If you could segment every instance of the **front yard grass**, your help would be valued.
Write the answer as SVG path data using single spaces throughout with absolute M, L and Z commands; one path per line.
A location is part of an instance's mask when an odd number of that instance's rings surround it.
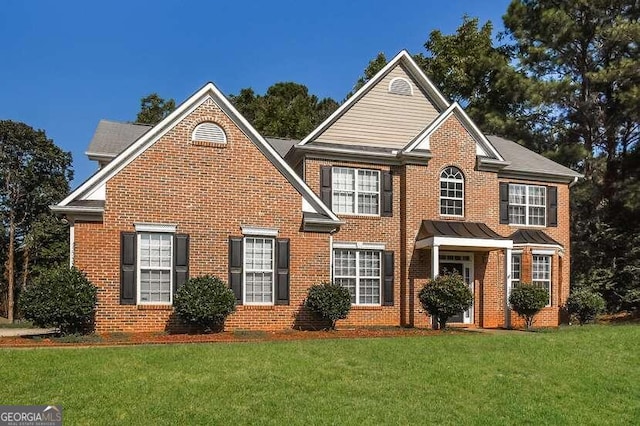
M 0 349 L 0 405 L 37 404 L 62 404 L 65 424 L 475 424 L 640 424 L 640 325 L 570 327 L 554 331 L 500 334 L 458 333 L 424 337 L 203 344 L 153 346 L 44 349 Z

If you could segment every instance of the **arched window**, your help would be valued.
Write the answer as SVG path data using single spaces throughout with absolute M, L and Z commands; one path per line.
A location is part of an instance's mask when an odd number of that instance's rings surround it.
M 401 95 L 410 96 L 414 93 L 410 82 L 406 78 L 398 77 L 391 80 L 389 84 L 389 90 L 388 88 L 389 93 Z
M 196 126 L 192 134 L 192 141 L 197 142 L 226 143 L 227 141 L 226 135 L 224 131 L 221 127 L 216 124 L 212 122 L 203 122 Z
M 464 198 L 464 177 L 461 171 L 455 167 L 449 166 L 442 171 L 440 177 L 440 215 L 463 216 Z

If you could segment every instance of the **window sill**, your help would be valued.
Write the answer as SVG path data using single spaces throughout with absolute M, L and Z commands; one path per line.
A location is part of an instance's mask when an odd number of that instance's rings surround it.
M 270 311 L 275 309 L 275 305 L 237 305 L 237 309 L 243 311 Z
M 383 305 L 352 305 L 351 308 L 353 310 L 363 310 L 374 311 L 378 311 L 383 309 Z
M 169 304 L 156 305 L 152 304 L 138 304 L 137 306 L 137 310 L 173 310 L 173 306 Z
M 373 220 L 379 220 L 383 217 L 379 215 L 367 215 L 349 214 L 339 213 L 336 215 L 340 218 L 344 218 L 346 220 L 356 219 Z

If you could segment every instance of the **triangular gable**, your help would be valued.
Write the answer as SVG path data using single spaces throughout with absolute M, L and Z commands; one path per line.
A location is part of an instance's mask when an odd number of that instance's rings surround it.
M 460 122 L 476 141 L 476 155 L 493 159 L 499 161 L 505 161 L 503 158 L 487 138 L 479 129 L 458 103 L 454 102 L 434 121 L 428 126 L 410 143 L 401 151 L 404 153 L 409 153 L 415 150 L 420 151 L 426 151 L 430 150 L 430 136 L 450 117 L 454 115 L 458 118 Z
M 449 106 L 448 102 L 441 93 L 423 72 L 406 50 L 402 50 L 381 70 L 352 96 L 321 124 L 299 143 L 298 146 L 302 146 L 315 140 L 341 118 L 355 105 L 377 85 L 393 70 L 398 66 L 402 66 L 419 87 L 430 99 L 433 103 L 437 113 L 441 112 Z
M 303 210 L 323 215 L 333 222 L 340 223 L 340 219 L 329 209 L 322 202 L 274 149 L 235 108 L 213 83 L 209 82 L 180 105 L 177 109 L 115 157 L 112 161 L 84 182 L 57 205 L 53 206 L 52 210 L 63 212 L 70 209 L 73 201 L 84 199 L 106 183 L 110 179 L 155 143 L 185 117 L 192 113 L 195 109 L 209 99 L 216 103 L 222 110 L 245 134 L 303 197 Z

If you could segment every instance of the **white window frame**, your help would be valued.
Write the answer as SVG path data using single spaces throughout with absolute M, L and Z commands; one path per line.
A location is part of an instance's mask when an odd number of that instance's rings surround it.
M 441 216 L 458 217 L 464 217 L 465 209 L 465 180 L 464 175 L 461 170 L 457 167 L 453 166 L 446 166 L 440 173 L 439 186 L 438 190 L 439 192 L 439 212 Z M 462 183 L 462 197 L 460 198 L 456 197 L 442 196 L 442 182 L 449 183 Z M 442 211 L 443 207 L 442 201 L 445 200 L 461 201 L 461 215 L 456 214 L 444 213 Z M 441 176 L 449 169 L 453 169 L 457 171 L 460 175 L 462 179 L 446 177 Z M 447 187 L 447 191 L 449 190 Z M 454 187 L 454 191 L 456 190 Z
M 174 274 L 173 268 L 174 260 L 174 241 L 175 239 L 173 234 L 164 232 L 138 232 L 136 236 L 136 290 L 137 304 L 142 305 L 173 305 Z M 141 241 L 143 235 L 166 235 L 170 236 L 170 241 L 171 245 L 170 248 L 171 258 L 169 267 L 142 267 L 141 262 L 141 252 L 142 246 Z M 170 282 L 169 293 L 169 302 L 163 301 L 141 301 L 141 276 L 142 269 L 156 271 L 169 271 Z
M 379 170 L 348 167 L 332 167 L 332 180 L 331 196 L 332 208 L 334 212 L 341 215 L 362 216 L 372 216 L 370 217 L 380 216 L 381 202 L 381 196 L 380 192 L 381 184 L 381 174 Z M 354 187 L 353 191 L 341 190 L 337 190 L 334 185 L 336 181 L 335 176 L 336 170 L 349 170 L 354 172 Z M 334 192 L 346 192 L 353 193 L 353 212 L 343 212 L 335 209 L 334 196 Z M 377 177 L 377 191 L 364 191 L 358 189 L 359 178 L 360 172 L 373 172 Z M 358 201 L 360 194 L 369 194 L 377 196 L 377 213 L 361 213 Z
M 334 280 L 339 279 L 355 279 L 355 303 L 352 303 L 352 306 L 381 306 L 382 302 L 382 292 L 383 282 L 382 277 L 383 273 L 382 268 L 383 264 L 382 251 L 378 250 L 343 248 L 333 248 L 333 266 L 332 271 Z M 336 256 L 336 251 L 351 251 L 355 252 L 356 258 L 355 271 L 355 275 L 336 275 L 336 266 L 335 262 Z M 379 303 L 360 303 L 360 279 L 364 280 L 369 279 L 378 279 L 379 285 L 378 297 Z M 360 276 L 360 255 L 365 252 L 371 252 L 377 254 L 379 262 L 379 269 L 380 273 L 377 277 L 371 276 Z
M 531 281 L 533 285 L 539 285 L 547 289 L 549 298 L 548 302 L 547 307 L 550 307 L 552 303 L 552 279 L 553 257 L 548 254 L 537 254 L 532 254 L 531 267 L 532 281 Z M 548 278 L 538 278 L 537 280 L 535 276 L 536 272 L 535 267 L 537 258 L 544 258 L 548 259 Z
M 275 238 L 270 236 L 258 235 L 244 236 L 243 243 L 243 248 L 242 289 L 243 304 L 247 305 L 264 306 L 269 306 L 274 305 L 275 283 Z M 247 302 L 247 273 L 257 273 L 271 272 L 271 302 Z M 259 239 L 269 241 L 271 245 L 271 269 L 249 269 L 246 264 L 247 258 L 247 240 L 251 240 Z
M 508 213 L 509 217 L 509 225 L 516 226 L 547 227 L 547 199 L 548 195 L 546 186 L 538 185 L 533 185 L 513 183 L 508 183 L 509 201 L 509 209 Z M 525 207 L 525 223 L 516 223 L 511 221 L 511 206 Z M 511 202 L 511 187 L 525 187 L 525 203 L 523 204 Z M 531 224 L 530 213 L 530 207 L 543 208 L 544 212 L 543 216 L 544 222 L 543 224 Z M 531 204 L 530 199 L 530 188 L 541 188 L 544 196 L 544 205 Z
M 522 285 L 522 253 L 517 253 L 511 252 L 511 288 L 521 287 L 519 286 Z M 518 275 L 518 277 L 516 280 L 515 275 L 517 271 Z M 518 266 L 517 270 L 516 272 L 516 265 Z M 516 258 L 518 260 L 516 263 Z

